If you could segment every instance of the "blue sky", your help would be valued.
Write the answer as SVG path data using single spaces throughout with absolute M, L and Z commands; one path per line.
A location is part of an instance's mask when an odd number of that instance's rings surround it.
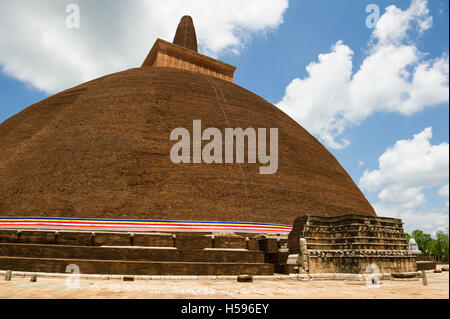
M 367 44 L 373 30 L 366 27 L 365 22 L 367 15 L 365 9 L 368 3 L 378 4 L 382 14 L 386 6 L 393 5 L 404 10 L 410 6 L 411 1 L 347 1 L 291 1 L 289 8 L 284 16 L 284 22 L 275 32 L 254 38 L 248 48 L 239 56 L 226 55 L 224 59 L 239 66 L 236 76 L 236 82 L 262 96 L 272 103 L 276 103 L 282 99 L 287 85 L 295 78 L 303 78 L 307 75 L 305 67 L 310 63 L 317 60 L 318 54 L 329 52 L 332 44 L 342 39 L 354 52 L 353 72 L 357 71 L 367 54 Z M 430 141 L 433 145 L 449 142 L 449 106 L 448 101 L 433 106 L 407 116 L 393 112 L 376 112 L 367 118 L 359 125 L 349 128 L 346 133 L 351 141 L 350 145 L 342 149 L 330 149 L 357 184 L 365 171 L 377 169 L 379 156 L 399 140 L 411 139 L 416 134 L 428 127 L 432 127 L 432 137 Z M 449 9 L 446 1 L 430 1 L 428 7 L 433 20 L 433 26 L 413 41 L 419 50 L 428 54 L 427 58 L 437 58 L 448 52 Z M 416 208 L 425 218 L 431 212 L 440 214 L 448 220 L 448 197 L 438 195 L 435 187 L 423 189 L 427 203 Z M 433 232 L 446 226 L 432 222 L 425 226 L 415 220 L 410 222 L 402 216 L 402 212 L 397 212 L 397 216 L 404 219 L 407 230 L 421 227 Z M 378 192 L 363 191 L 372 204 L 379 203 Z M 392 210 L 387 210 L 386 215 L 392 215 Z M 448 172 L 442 172 L 443 176 L 448 176 Z
M 236 66 L 235 82 L 280 107 L 322 141 L 350 174 L 380 215 L 403 218 L 407 229 L 420 228 L 433 233 L 448 226 L 448 159 L 443 154 L 449 143 L 449 102 L 445 98 L 415 103 L 411 112 L 394 103 L 386 109 L 382 104 L 367 104 L 371 111 L 363 116 L 359 110 L 347 113 L 346 95 L 339 110 L 330 109 L 339 120 L 342 116 L 347 120 L 341 126 L 343 132 L 321 131 L 322 123 L 317 122 L 327 111 L 326 102 L 318 100 L 321 95 L 304 98 L 308 78 L 317 78 L 315 88 L 323 82 L 318 74 L 310 75 L 305 68 L 312 63 L 319 63 L 319 54 L 330 54 L 336 45 L 336 59 L 351 60 L 351 78 L 357 73 L 363 62 L 381 47 L 394 46 L 396 51 L 405 46 L 414 47 L 417 59 L 403 69 L 410 72 L 406 82 L 412 83 L 412 76 L 419 64 L 447 61 L 446 81 L 433 97 L 446 89 L 448 94 L 449 10 L 448 1 L 435 0 L 397 1 L 358 1 L 350 0 L 286 1 L 268 0 L 267 9 L 242 1 L 242 11 L 248 10 L 247 18 L 229 20 L 235 13 L 235 6 L 225 13 L 229 16 L 214 16 L 218 29 L 221 22 L 233 26 L 234 38 L 226 42 L 228 34 L 218 34 L 215 38 L 200 31 L 211 22 L 202 11 L 199 1 L 192 0 L 193 14 L 199 36 L 201 51 Z M 102 43 L 103 49 L 113 55 L 129 55 L 129 59 L 124 62 L 114 56 L 109 60 L 120 62 L 99 67 L 95 74 L 81 75 L 69 69 L 61 75 L 51 63 L 52 58 L 39 52 L 38 44 L 32 45 L 25 41 L 27 31 L 20 32 L 26 45 L 2 43 L 0 30 L 0 52 L 3 47 L 29 50 L 28 54 L 17 57 L 11 49 L 10 55 L 0 53 L 0 123 L 28 106 L 58 91 L 97 76 L 137 66 L 153 43 L 152 36 L 171 40 L 179 15 L 180 2 L 173 1 L 175 16 L 167 21 L 167 28 L 160 22 L 153 35 L 144 39 L 137 30 L 130 40 L 141 43 L 136 52 L 122 52 L 120 47 Z M 386 7 L 395 6 L 392 15 L 411 12 L 410 25 L 406 28 L 404 37 L 383 44 L 380 36 L 374 40 L 374 29 L 366 27 L 366 7 L 369 3 L 378 5 L 382 17 Z M 81 30 L 85 30 L 95 9 L 83 10 L 90 5 L 83 1 L 47 1 L 49 8 L 35 8 L 37 22 L 51 14 L 63 21 L 65 13 L 57 14 L 69 3 L 78 3 L 81 9 Z M 393 181 L 384 175 L 394 174 L 409 163 L 408 154 L 431 161 L 428 170 L 412 165 L 409 172 L 399 172 L 399 181 Z M 111 30 L 127 24 L 120 14 L 120 8 L 110 8 L 112 17 L 116 17 L 117 24 L 112 27 L 106 22 L 98 21 L 98 36 L 111 33 Z M 82 39 L 82 32 L 75 36 L 72 29 L 65 37 L 80 37 L 73 40 L 89 49 L 92 43 Z M 402 157 L 380 166 L 379 158 L 390 149 L 389 155 Z M 346 88 L 353 85 L 356 91 L 362 85 L 346 83 L 329 83 L 340 93 L 342 84 Z M 385 16 L 386 30 L 379 26 L 380 34 L 390 34 L 388 16 Z M 32 70 L 23 70 L 15 65 L 26 60 Z M 311 102 L 309 114 L 295 111 L 309 103 Z M 159 13 L 155 6 L 150 12 L 156 21 Z M 395 95 L 396 87 L 379 93 Z M 18 15 L 22 14 L 19 7 L 8 9 Z M 299 80 L 287 94 L 287 88 L 295 79 Z M 38 74 L 48 72 L 48 79 L 42 80 Z M 315 118 L 314 107 L 323 110 Z M 372 180 L 377 187 L 365 187 Z M 96 57 L 92 54 L 85 59 L 95 61 Z M 401 200 L 395 200 L 403 194 L 410 194 Z M 407 176 L 418 176 L 416 180 L 410 181 Z M 361 102 L 361 93 L 358 102 L 354 105 L 358 108 Z M 422 146 L 423 152 L 414 153 Z M 41 30 L 50 34 L 50 28 Z M 5 25 L 11 29 L 19 26 Z M 412 102 L 405 104 L 405 108 L 411 106 Z M 410 95 L 417 94 L 411 88 Z M 326 134 L 334 135 L 327 140 Z M 396 147 L 396 142 L 405 141 Z M 430 79 L 430 87 L 435 88 Z

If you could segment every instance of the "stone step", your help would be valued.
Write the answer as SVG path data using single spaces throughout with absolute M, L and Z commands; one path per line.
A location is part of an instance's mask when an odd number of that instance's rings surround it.
M 158 233 L 138 233 L 116 232 L 64 231 L 36 230 L 22 230 L 2 229 L 0 232 L 0 243 L 19 243 L 42 244 L 55 244 L 85 246 L 137 246 L 160 247 L 175 247 L 185 249 L 224 248 L 248 248 L 251 250 L 257 250 L 257 243 L 255 238 L 250 238 L 246 243 L 246 238 L 242 236 L 216 236 L 212 237 L 212 234 Z
M 57 258 L 40 258 L 20 257 L 0 256 L 0 270 L 6 270 L 36 272 L 61 273 L 66 273 L 66 270 L 69 265 L 77 265 L 81 274 L 131 275 L 175 275 L 179 276 L 186 275 L 237 275 L 241 274 L 258 275 L 273 275 L 275 267 L 271 264 L 257 263 L 230 263 L 196 262 L 172 262 L 150 261 L 97 260 Z
M 82 246 L 60 245 L 33 244 L 0 243 L 0 256 L 23 257 L 31 257 L 62 258 L 92 259 L 113 260 L 132 260 L 155 261 L 194 262 L 226 262 L 249 263 L 264 263 L 264 253 L 260 251 L 250 251 L 243 249 L 228 249 L 224 248 L 216 249 L 179 249 L 171 247 L 159 247 L 113 246 Z
M 127 245 L 164 247 L 173 246 L 172 234 L 150 233 L 137 233 L 132 235 L 125 232 L 100 232 L 78 231 L 60 231 L 38 230 L 0 230 L 0 242 L 7 243 L 52 244 L 73 245 L 86 246 L 99 246 L 104 245 L 127 246 Z
M 288 251 L 282 251 L 284 252 L 269 253 L 265 253 L 265 261 L 266 263 L 277 264 L 286 264 L 288 259 L 289 253 Z

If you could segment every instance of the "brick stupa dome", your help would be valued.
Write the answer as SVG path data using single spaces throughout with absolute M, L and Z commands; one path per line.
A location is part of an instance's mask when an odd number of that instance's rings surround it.
M 256 222 L 292 224 L 295 218 L 302 215 L 331 216 L 354 214 L 375 216 L 374 210 L 347 173 L 329 151 L 300 125 L 273 105 L 256 95 L 233 83 L 234 67 L 197 53 L 197 42 L 191 17 L 183 17 L 173 43 L 158 39 L 142 66 L 102 77 L 57 94 L 27 108 L 0 124 L 0 216 L 31 216 L 95 218 L 153 219 Z M 279 142 L 279 169 L 274 175 L 259 175 L 260 164 L 174 164 L 170 159 L 170 150 L 174 143 L 169 137 L 172 130 L 178 127 L 192 129 L 193 120 L 201 119 L 203 129 L 209 127 L 224 128 L 278 128 Z

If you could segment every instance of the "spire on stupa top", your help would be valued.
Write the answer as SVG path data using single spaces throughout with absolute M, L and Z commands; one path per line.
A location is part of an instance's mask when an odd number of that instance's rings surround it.
M 172 43 L 159 39 L 157 39 L 150 52 L 141 67 L 165 67 L 181 69 L 216 77 L 227 81 L 234 82 L 234 74 L 236 67 L 204 55 L 198 53 L 197 39 L 195 30 L 193 20 L 190 16 L 183 16 L 179 24 L 175 36 Z
M 194 25 L 193 20 L 190 16 L 183 16 L 179 24 L 174 38 L 173 43 L 181 46 L 193 51 L 198 52 L 197 47 L 197 39 Z

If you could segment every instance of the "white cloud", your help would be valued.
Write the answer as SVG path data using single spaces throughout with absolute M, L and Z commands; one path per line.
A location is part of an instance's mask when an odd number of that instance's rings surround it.
M 403 188 L 403 185 L 388 187 L 384 189 L 379 193 L 378 197 L 382 203 L 385 203 L 398 206 L 402 208 L 414 208 L 419 207 L 426 202 L 424 194 L 422 192 L 423 188 L 417 187 Z
M 434 236 L 438 230 L 444 230 L 449 227 L 449 215 L 441 212 L 430 210 L 400 209 L 396 207 L 391 207 L 379 204 L 374 204 L 373 206 L 379 217 L 401 218 L 404 223 L 405 230 L 410 233 L 414 230 L 419 229 Z
M 449 59 L 447 53 L 438 58 L 426 60 L 425 55 L 408 39 L 408 33 L 414 30 L 420 34 L 431 27 L 432 19 L 428 14 L 427 0 L 414 0 L 406 11 L 390 5 L 382 16 L 373 32 L 368 45 L 368 53 L 358 71 L 352 75 L 353 59 L 353 51 L 340 40 L 333 46 L 331 52 L 319 55 L 318 62 L 313 62 L 307 66 L 307 77 L 294 79 L 286 89 L 285 95 L 277 105 L 284 111 L 330 147 L 336 149 L 344 148 L 350 144 L 344 134 L 350 126 L 358 125 L 374 112 L 397 112 L 408 116 L 427 107 L 448 102 L 449 79 Z
M 49 0 L 43 1 L 23 0 L 0 1 L 0 65 L 5 73 L 46 92 L 55 92 L 103 75 L 141 65 L 157 37 L 172 41 L 179 20 L 184 15 L 192 15 L 195 24 L 201 52 L 215 56 L 226 51 L 238 53 L 253 34 L 276 29 L 283 21 L 283 14 L 288 6 L 288 0 L 231 0 L 222 2 L 202 0 L 135 0 L 95 1 L 87 0 L 61 1 Z M 70 2 L 80 6 L 80 29 L 69 29 L 65 27 L 66 7 Z
M 393 5 L 387 7 L 384 14 L 380 18 L 373 33 L 373 37 L 379 41 L 379 45 L 400 44 L 407 36 L 407 31 L 417 25 L 417 29 L 421 33 L 432 27 L 432 17 L 429 16 L 429 11 L 427 7 L 427 1 L 419 0 L 413 0 L 410 7 L 403 11 Z
M 438 192 L 438 194 L 444 197 L 449 197 L 449 184 L 448 184 L 446 185 L 445 185 L 441 188 L 440 189 Z
M 379 169 L 371 171 L 366 170 L 360 180 L 361 188 L 371 191 L 387 187 L 393 187 L 397 188 L 401 191 L 412 188 L 425 188 L 436 187 L 449 180 L 449 143 L 444 143 L 437 145 L 432 145 L 430 141 L 432 137 L 432 127 L 425 129 L 419 133 L 414 135 L 413 139 L 397 141 L 393 147 L 387 149 L 379 158 Z
M 423 190 L 439 187 L 449 180 L 449 143 L 443 143 L 436 145 L 431 144 L 432 134 L 432 128 L 427 128 L 410 139 L 397 141 L 394 146 L 389 148 L 380 156 L 378 161 L 379 165 L 378 169 L 365 171 L 359 181 L 360 188 L 368 192 L 378 192 L 379 201 L 374 207 L 378 215 L 403 218 L 411 227 L 436 231 L 448 226 L 448 213 L 432 210 L 425 207 L 426 200 Z M 448 184 L 440 189 L 439 194 L 448 196 Z
M 363 162 L 362 160 L 358 162 L 358 164 L 360 167 L 364 165 L 364 160 Z
M 345 117 L 340 116 L 346 109 L 349 104 L 348 85 L 351 78 L 352 62 L 353 51 L 340 41 L 333 46 L 331 53 L 319 55 L 317 63 L 313 62 L 307 66 L 308 77 L 304 79 L 294 79 L 286 89 L 286 93 L 283 99 L 278 105 L 285 112 L 302 124 L 314 134 L 316 134 L 329 146 L 335 148 L 339 148 L 339 144 L 335 142 L 334 136 L 342 134 L 344 130 L 347 121 Z M 344 141 L 341 143 L 347 145 L 349 141 Z
M 449 198 L 449 184 L 448 184 L 446 185 L 445 185 L 439 189 L 438 194 L 443 197 Z M 447 200 L 446 205 L 448 208 L 449 206 L 449 200 Z

